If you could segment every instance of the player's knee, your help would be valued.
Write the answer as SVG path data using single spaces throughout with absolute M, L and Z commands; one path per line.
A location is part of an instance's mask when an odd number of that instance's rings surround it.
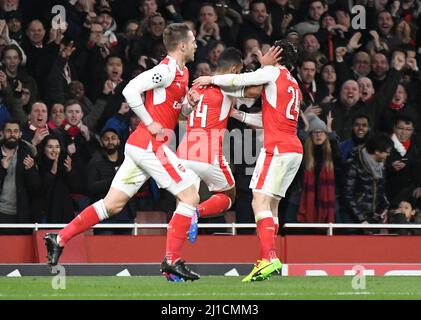
M 198 193 L 196 192 L 190 192 L 188 193 L 183 193 L 179 195 L 178 194 L 178 199 L 182 202 L 194 207 L 195 207 L 199 204 L 200 200 L 200 197 Z

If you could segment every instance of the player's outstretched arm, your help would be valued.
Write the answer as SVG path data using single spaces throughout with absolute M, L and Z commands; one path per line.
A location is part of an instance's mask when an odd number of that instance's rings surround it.
M 142 93 L 155 88 L 168 86 L 174 78 L 174 74 L 167 65 L 161 64 L 149 70 L 142 73 L 133 79 L 127 84 L 122 93 L 130 107 L 146 126 L 150 126 L 152 124 L 153 120 L 149 113 L 145 107 L 141 95 Z
M 279 73 L 279 69 L 273 66 L 266 66 L 253 72 L 244 73 L 238 74 L 232 74 L 216 75 L 211 77 L 207 76 L 200 77 L 194 80 L 193 84 L 195 85 L 202 86 L 212 84 L 225 87 L 237 87 L 257 85 L 263 85 L 275 80 Z
M 241 122 L 245 123 L 246 125 L 251 126 L 257 128 L 263 128 L 262 118 L 262 114 L 261 112 L 257 113 L 247 113 L 243 111 L 241 111 L 235 108 L 232 108 L 229 116 Z

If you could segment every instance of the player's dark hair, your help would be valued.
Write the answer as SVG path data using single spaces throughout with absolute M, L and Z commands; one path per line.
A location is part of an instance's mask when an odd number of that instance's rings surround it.
M 385 152 L 390 151 L 393 147 L 393 142 L 389 136 L 385 133 L 375 133 L 370 137 L 369 137 L 365 145 L 366 149 L 369 154 L 374 154 L 376 151 L 381 152 Z
M 166 27 L 163 33 L 163 41 L 167 51 L 174 51 L 177 47 L 180 41 L 186 41 L 188 37 L 188 33 L 190 29 L 188 25 L 184 23 L 172 23 Z
M 284 66 L 290 71 L 291 71 L 293 67 L 294 67 L 298 59 L 298 56 L 297 51 L 294 45 L 289 41 L 285 39 L 283 39 L 275 41 L 274 46 L 282 48 L 282 50 L 280 64 Z
M 242 52 L 237 49 L 233 47 L 228 47 L 230 48 L 225 49 L 220 55 L 217 61 L 217 69 L 225 70 L 233 66 L 240 65 L 242 65 Z

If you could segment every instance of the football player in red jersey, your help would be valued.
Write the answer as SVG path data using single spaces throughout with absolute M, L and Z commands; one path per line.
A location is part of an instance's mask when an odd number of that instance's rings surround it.
M 281 60 L 275 65 L 266 64 L 265 59 L 261 59 L 262 68 L 250 73 L 219 75 L 211 77 L 201 77 L 195 80 L 193 84 L 202 85 L 207 85 L 211 84 L 228 86 L 264 85 L 262 95 L 262 116 L 264 132 L 264 146 L 259 155 L 250 185 L 253 192 L 253 200 L 252 205 L 257 226 L 257 232 L 261 248 L 259 260 L 250 274 L 242 280 L 245 282 L 268 279 L 273 272 L 280 272 L 282 265 L 276 254 L 275 247 L 275 237 L 279 224 L 277 220 L 279 203 L 295 176 L 302 160 L 302 145 L 296 134 L 296 130 L 302 98 L 302 95 L 297 82 L 290 72 L 296 61 L 298 56 L 293 44 L 286 40 L 275 41 L 272 51 L 282 49 Z
M 160 64 L 149 70 L 142 73 L 130 81 L 124 89 L 123 94 L 134 113 L 143 121 L 129 137 L 125 147 L 125 159 L 114 178 L 109 191 L 105 198 L 98 201 L 84 210 L 58 234 L 48 233 L 45 238 L 48 255 L 48 264 L 56 265 L 65 244 L 75 236 L 87 230 L 98 222 L 118 213 L 149 177 L 153 177 L 159 186 L 166 189 L 175 195 L 178 201 L 177 207 L 168 226 L 165 258 L 161 265 L 161 272 L 171 281 L 196 280 L 201 277 L 185 265 L 180 256 L 180 251 L 186 239 L 196 207 L 199 202 L 199 195 L 194 185 L 195 175 L 192 171 L 185 169 L 178 158 L 168 146 L 168 136 L 176 126 L 181 111 L 192 110 L 199 100 L 194 91 L 188 93 L 188 85 L 189 73 L 185 64 L 193 60 L 195 51 L 197 47 L 193 33 L 185 23 L 175 23 L 166 27 L 162 37 L 168 54 Z M 146 92 L 145 103 L 141 96 L 142 92 Z
M 235 182 L 230 168 L 222 152 L 222 144 L 231 110 L 236 101 L 236 97 L 254 98 L 260 96 L 263 86 L 252 86 L 236 89 L 219 87 L 214 85 L 204 87 L 194 87 L 199 96 L 199 102 L 195 110 L 191 112 L 187 120 L 187 130 L 178 148 L 177 153 L 184 166 L 197 174 L 196 188 L 199 189 L 201 179 L 214 194 L 207 200 L 197 206 L 197 217 L 209 217 L 221 214 L 229 209 L 235 201 Z M 220 54 L 217 63 L 216 74 L 240 73 L 243 67 L 242 54 L 238 49 L 228 48 Z M 197 227 L 189 233 L 189 240 L 193 243 L 197 236 Z

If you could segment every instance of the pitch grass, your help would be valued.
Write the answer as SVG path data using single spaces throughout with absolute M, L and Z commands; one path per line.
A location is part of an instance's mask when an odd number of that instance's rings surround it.
M 352 285 L 352 277 L 288 277 L 274 276 L 270 279 L 262 282 L 242 283 L 240 277 L 206 276 L 196 282 L 176 283 L 168 283 L 164 277 L 149 276 L 133 277 L 84 277 L 66 276 L 66 290 L 52 290 L 52 277 L 30 277 L 12 278 L 0 277 L 0 299 L 79 299 L 83 300 L 96 299 L 108 299 L 173 300 L 262 300 L 285 299 L 371 299 L 421 299 L 421 277 L 366 277 L 366 290 L 353 290 Z

